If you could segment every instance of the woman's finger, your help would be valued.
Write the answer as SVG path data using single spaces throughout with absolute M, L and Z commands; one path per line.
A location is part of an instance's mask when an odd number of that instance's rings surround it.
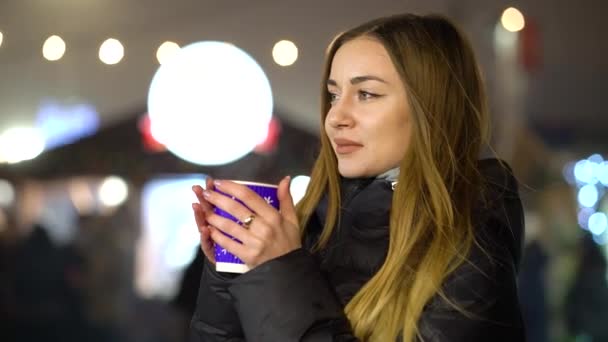
M 201 204 L 197 203 L 192 203 L 192 206 L 194 214 L 195 221 L 199 232 L 202 232 L 202 230 L 206 225 L 205 215 L 203 210 Z
M 252 215 L 252 212 L 245 206 L 233 198 L 226 196 L 221 193 L 214 191 L 205 190 L 204 195 L 207 201 L 211 204 L 234 217 L 237 221 L 242 221 Z M 207 214 L 210 215 L 214 213 L 210 212 Z
M 200 185 L 194 185 L 193 187 L 192 185 L 192 190 L 197 198 L 199 202 L 202 206 L 203 211 L 211 211 L 212 207 L 210 203 L 206 200 L 203 194 L 204 190 Z
M 203 207 L 203 211 L 208 212 L 206 211 L 211 211 L 213 208 L 211 204 L 206 200 L 203 194 L 204 189 L 211 190 L 215 189 L 214 188 L 214 181 L 212 177 L 207 177 L 205 180 L 205 188 L 201 187 L 200 185 L 196 185 L 192 186 L 192 189 L 196 196 L 199 202 Z
M 211 239 L 217 244 L 230 253 L 247 263 L 248 257 L 245 246 L 225 235 L 218 229 L 211 230 Z
M 194 213 L 195 219 L 200 236 L 201 248 L 207 258 L 210 262 L 215 263 L 215 259 L 214 252 L 213 242 L 211 239 L 211 229 L 210 227 L 205 219 L 205 215 L 202 209 L 202 206 L 198 203 L 193 203 L 192 206 Z
M 208 176 L 207 178 L 206 176 L 205 182 L 206 186 L 205 189 L 213 190 L 214 188 L 214 179 L 212 177 Z
M 298 220 L 293 199 L 290 192 L 291 177 L 287 176 L 279 183 L 278 192 L 277 192 L 280 203 L 280 211 L 284 218 L 289 221 L 293 225 L 298 226 Z
M 215 255 L 214 250 L 213 241 L 211 238 L 211 229 L 208 225 L 207 227 L 203 227 L 200 237 L 201 243 L 201 248 L 203 252 L 207 258 L 211 263 L 215 264 Z
M 272 198 L 263 198 L 251 189 L 244 185 L 230 181 L 224 180 L 219 181 L 215 180 L 214 182 L 215 188 L 230 196 L 237 198 L 245 204 L 240 207 L 249 208 L 259 217 L 263 217 L 269 219 L 278 214 L 277 210 L 271 205 Z M 237 219 L 243 219 L 247 216 L 242 217 L 237 217 Z M 216 202 L 215 204 L 219 206 Z
M 228 219 L 214 213 L 211 213 L 207 218 L 207 222 L 211 225 L 215 227 L 222 232 L 227 234 L 239 240 L 244 244 L 249 244 L 253 238 L 250 232 L 242 226 L 236 223 L 232 220 Z

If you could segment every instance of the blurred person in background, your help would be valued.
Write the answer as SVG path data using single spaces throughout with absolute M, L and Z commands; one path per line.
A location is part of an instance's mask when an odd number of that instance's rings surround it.
M 484 86 L 471 45 L 446 17 L 404 14 L 374 20 L 339 35 L 329 47 L 323 78 L 321 147 L 306 194 L 295 209 L 289 191 L 289 178 L 282 179 L 278 188 L 281 210 L 277 211 L 249 189 L 233 182 L 208 180 L 205 192 L 199 185 L 193 188 L 200 201 L 193 206 L 206 259 L 191 328 L 194 341 L 524 341 L 525 336 L 515 283 L 521 255 L 523 215 L 516 182 L 507 164 L 495 159 L 478 160 L 487 143 L 489 122 Z M 243 260 L 252 270 L 237 276 L 214 271 L 214 242 Z M 246 229 L 213 213 L 212 206 L 220 207 L 242 221 L 253 218 Z M 242 200 L 245 206 L 213 190 L 217 189 Z M 241 244 L 222 234 L 232 234 Z
M 0 329 L 0 340 L 5 341 L 11 341 L 15 339 L 15 317 L 14 313 L 16 309 L 13 286 L 14 284 L 13 278 L 14 274 L 13 266 L 14 262 L 15 238 L 11 235 L 11 231 L 14 231 L 14 227 L 9 218 L 4 226 L 0 222 L 0 319 L 3 329 Z
M 86 328 L 83 313 L 83 304 L 77 281 L 82 264 L 80 258 L 72 253 L 68 253 L 53 244 L 45 227 L 37 223 L 28 237 L 17 246 L 14 256 L 14 267 L 13 284 L 14 306 L 13 315 L 15 341 L 80 341 L 85 337 Z
M 79 221 L 79 235 L 77 239 L 77 243 L 81 250 L 86 251 L 88 269 L 84 279 L 85 295 L 87 306 L 87 316 L 90 322 L 91 340 L 103 342 L 110 341 L 129 341 L 130 326 L 135 296 L 132 283 L 133 275 L 133 248 L 135 236 L 134 224 L 125 207 L 120 207 L 110 216 L 80 216 Z M 143 315 L 137 318 L 143 319 L 147 317 Z
M 539 215 L 535 211 L 528 210 L 525 217 L 526 223 L 525 246 L 523 252 L 523 258 L 521 268 L 518 279 L 519 291 L 519 297 L 526 328 L 527 340 L 537 342 L 549 342 L 549 327 L 548 323 L 549 313 L 547 294 L 547 286 L 546 282 L 548 269 L 549 255 L 547 251 L 546 244 L 543 239 L 546 234 L 546 230 Z
M 608 328 L 607 324 L 608 312 L 608 283 L 606 278 L 607 274 L 607 262 L 600 248 L 593 240 L 589 234 L 585 234 L 581 240 L 579 249 L 580 253 L 577 270 L 572 285 L 566 297 L 565 307 L 568 329 L 571 335 L 586 341 L 608 341 Z

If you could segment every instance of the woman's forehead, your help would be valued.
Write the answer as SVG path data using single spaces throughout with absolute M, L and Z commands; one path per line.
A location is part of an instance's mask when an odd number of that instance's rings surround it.
M 396 79 L 397 72 L 387 51 L 383 44 L 376 39 L 367 37 L 360 37 L 349 41 L 344 44 L 337 50 L 332 62 L 329 78 L 338 81 L 345 78 L 349 79 L 354 77 L 367 76 L 377 76 L 388 81 Z

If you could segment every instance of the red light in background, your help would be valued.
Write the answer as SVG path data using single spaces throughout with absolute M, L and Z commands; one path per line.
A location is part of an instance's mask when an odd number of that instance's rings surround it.
M 146 112 L 140 119 L 138 123 L 138 128 L 141 134 L 142 138 L 142 145 L 145 151 L 156 153 L 157 152 L 162 152 L 166 151 L 166 147 L 161 143 L 156 140 L 153 136 L 151 132 L 151 121 L 149 116 Z
M 271 153 L 276 150 L 280 137 L 281 129 L 281 125 L 279 120 L 274 117 L 272 117 L 269 123 L 268 131 L 266 139 L 261 143 L 254 148 L 254 152 L 260 154 L 267 154 Z
M 543 56 L 542 55 L 542 39 L 540 30 L 535 21 L 527 18 L 526 25 L 523 30 L 519 32 L 519 61 L 525 70 L 530 73 L 537 71 L 542 67 Z

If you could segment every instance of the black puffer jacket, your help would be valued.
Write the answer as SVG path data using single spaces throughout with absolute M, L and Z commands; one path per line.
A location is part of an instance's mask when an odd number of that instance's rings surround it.
M 322 200 L 308 227 L 303 248 L 267 262 L 244 274 L 236 276 L 216 273 L 211 265 L 206 264 L 202 276 L 196 310 L 191 323 L 192 340 L 206 342 L 225 341 L 274 342 L 303 341 L 356 341 L 343 310 L 344 306 L 381 266 L 387 252 L 389 213 L 392 196 L 391 183 L 380 179 L 343 180 L 343 205 L 340 228 L 336 230 L 327 248 L 320 253 L 312 254 L 308 251 L 318 237 L 325 214 L 326 203 Z M 490 206 L 478 209 L 475 215 L 478 239 L 484 248 L 493 258 L 493 263 L 475 246 L 468 258 L 476 265 L 463 264 L 443 284 L 447 296 L 484 319 L 469 319 L 447 305 L 437 296 L 428 303 L 420 319 L 419 327 L 425 341 L 521 341 L 525 339 L 517 295 L 516 276 L 520 259 L 524 222 L 516 182 L 510 172 L 495 160 L 482 160 L 480 166 L 489 186 Z

